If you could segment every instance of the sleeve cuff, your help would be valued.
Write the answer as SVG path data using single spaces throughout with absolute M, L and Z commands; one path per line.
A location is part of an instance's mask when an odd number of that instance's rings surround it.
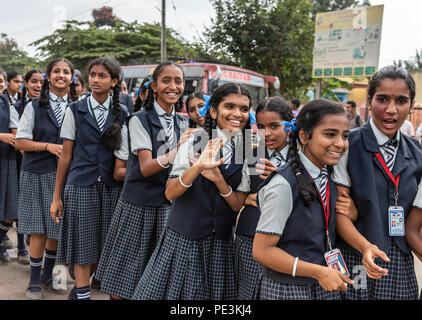
M 259 233 L 268 235 L 272 235 L 281 237 L 282 235 L 278 233 L 274 232 L 263 231 L 261 230 L 256 230 L 256 233 Z

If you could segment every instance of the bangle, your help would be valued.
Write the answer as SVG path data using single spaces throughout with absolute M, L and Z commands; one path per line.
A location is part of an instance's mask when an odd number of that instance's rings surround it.
M 296 271 L 299 258 L 297 257 L 296 256 L 294 263 L 292 274 L 293 277 L 297 276 L 296 275 Z
M 225 198 L 229 197 L 232 193 L 233 190 L 232 190 L 231 186 L 228 186 L 230 189 L 229 193 L 226 195 L 221 194 L 220 192 L 220 195 L 224 198 Z
M 188 188 L 192 186 L 192 182 L 190 185 L 185 185 L 182 180 L 181 178 L 181 174 L 179 177 L 179 181 L 182 186 L 186 188 Z
M 169 168 L 170 165 L 165 166 L 161 164 L 159 157 L 157 157 L 157 161 L 160 166 L 165 169 Z

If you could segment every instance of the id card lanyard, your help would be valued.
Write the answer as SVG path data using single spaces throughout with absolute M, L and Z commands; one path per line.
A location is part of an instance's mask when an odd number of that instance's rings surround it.
M 387 166 L 384 160 L 380 154 L 379 153 L 375 153 L 375 155 L 382 166 L 384 170 L 392 181 L 394 185 L 394 198 L 395 204 L 394 204 L 397 208 L 398 202 L 398 198 L 399 194 L 398 190 L 400 177 L 400 174 L 395 178 L 392 173 Z

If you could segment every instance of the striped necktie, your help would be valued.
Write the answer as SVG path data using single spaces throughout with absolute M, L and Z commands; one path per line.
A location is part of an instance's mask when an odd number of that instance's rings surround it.
M 173 127 L 173 116 L 170 114 L 165 113 L 161 116 L 165 118 L 166 124 L 166 129 L 165 127 L 166 134 L 168 137 L 168 145 L 170 150 L 172 149 L 173 143 L 174 132 Z
M 224 164 L 225 162 L 225 168 L 227 169 L 230 165 L 232 161 L 233 156 L 235 148 L 235 144 L 234 139 L 230 139 L 230 141 L 226 142 L 225 146 L 226 146 L 227 153 L 226 154 Z
M 276 160 L 275 166 L 276 165 L 278 168 L 281 164 L 283 159 L 283 157 L 279 151 L 275 151 L 273 154 L 273 156 Z
M 398 142 L 398 140 L 396 139 L 392 139 L 388 141 L 382 146 L 382 147 L 386 154 L 386 159 L 385 159 L 387 167 L 388 167 L 391 172 L 394 166 L 394 158 Z
M 61 98 L 61 97 L 54 100 L 52 101 L 56 103 L 56 104 L 53 108 L 53 112 L 58 123 L 60 127 L 61 126 L 63 117 L 62 106 L 61 108 L 61 103 L 65 102 L 64 98 Z
M 97 107 L 99 110 L 97 121 L 98 127 L 99 127 L 101 132 L 103 131 L 105 124 L 106 121 L 105 116 L 105 111 L 107 110 L 105 106 L 103 105 L 98 105 Z
M 318 177 L 319 181 L 318 187 L 320 194 L 325 206 L 327 205 L 326 198 L 326 192 L 328 181 L 328 171 L 326 167 L 325 167 L 323 168 L 322 168 Z

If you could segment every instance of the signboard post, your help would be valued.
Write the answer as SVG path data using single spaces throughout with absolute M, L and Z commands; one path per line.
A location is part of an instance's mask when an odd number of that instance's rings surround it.
M 378 70 L 380 47 L 383 13 L 384 5 L 355 8 L 347 10 L 337 11 L 317 14 L 316 21 L 313 66 L 313 79 L 351 77 L 357 76 L 362 77 L 371 77 Z

